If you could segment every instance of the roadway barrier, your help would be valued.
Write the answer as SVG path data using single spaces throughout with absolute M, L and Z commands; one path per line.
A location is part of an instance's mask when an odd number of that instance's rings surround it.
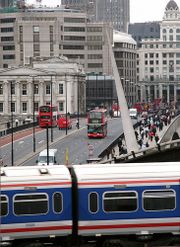
M 37 126 L 38 124 L 38 122 L 35 122 L 33 126 L 33 124 L 32 121 L 31 123 L 27 123 L 27 124 L 20 125 L 16 127 L 4 129 L 0 131 L 0 137 L 2 137 L 8 135 L 12 133 L 12 129 L 13 131 L 13 133 L 26 129 L 30 128 L 34 126 Z

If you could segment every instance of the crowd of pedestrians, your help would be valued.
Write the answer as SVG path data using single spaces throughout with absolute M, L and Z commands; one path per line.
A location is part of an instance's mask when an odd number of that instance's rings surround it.
M 172 116 L 171 115 L 168 109 L 165 114 L 161 115 L 155 115 L 147 116 L 146 118 L 142 118 L 139 122 L 139 126 L 138 127 L 135 131 L 136 138 L 140 149 L 145 148 L 150 146 L 152 142 L 155 142 L 157 145 L 159 140 L 159 135 L 163 129 L 171 123 Z
M 154 114 L 143 116 L 139 122 L 138 121 L 138 126 L 135 130 L 135 134 L 139 148 L 140 149 L 148 148 L 149 147 L 153 146 L 158 143 L 159 140 L 162 135 L 162 131 L 170 124 L 173 117 L 174 117 L 168 109 L 162 114 Z M 111 149 L 107 149 L 107 159 L 114 158 L 115 156 L 119 156 L 127 154 L 127 149 L 126 147 L 124 138 L 119 138 L 117 145 L 118 146 Z

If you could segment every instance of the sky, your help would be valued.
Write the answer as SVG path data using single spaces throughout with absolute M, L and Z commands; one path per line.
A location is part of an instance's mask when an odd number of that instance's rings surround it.
M 156 21 L 160 21 L 163 19 L 165 8 L 169 0 L 130 0 L 130 23 L 141 22 Z M 60 5 L 61 1 L 59 0 L 42 0 L 42 3 L 43 5 L 52 6 Z M 27 3 L 35 3 L 35 0 L 27 0 Z M 175 0 L 179 7 L 180 7 L 180 0 Z

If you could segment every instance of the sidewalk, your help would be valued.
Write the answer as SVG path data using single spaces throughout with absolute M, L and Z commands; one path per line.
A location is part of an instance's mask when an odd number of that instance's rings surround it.
M 149 137 L 150 136 L 146 137 L 148 138 L 144 137 L 143 141 L 144 145 L 147 141 L 149 145 L 149 148 L 152 148 L 157 146 L 157 144 L 154 137 L 153 136 L 152 142 Z M 120 154 L 119 156 L 119 148 L 117 144 L 113 149 L 112 147 L 110 158 L 113 158 L 113 156 L 120 157 L 122 156 L 122 158 L 124 154 Z M 159 139 L 159 141 L 167 129 L 169 125 L 166 126 L 165 125 L 161 131 L 158 128 L 156 134 L 157 136 L 158 134 Z M 122 144 L 125 148 L 126 146 L 126 144 L 124 138 L 122 141 Z M 136 132 L 137 130 L 137 132 L 140 137 L 139 128 L 135 129 Z M 144 147 L 142 145 L 141 149 L 139 145 L 139 150 L 142 150 L 143 148 L 148 148 L 144 146 Z

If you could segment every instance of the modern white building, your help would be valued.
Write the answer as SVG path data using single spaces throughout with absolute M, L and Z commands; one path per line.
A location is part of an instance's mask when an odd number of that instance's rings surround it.
M 170 0 L 165 8 L 164 16 L 162 21 L 160 24 L 160 38 L 155 38 L 143 39 L 141 46 L 138 50 L 137 69 L 137 77 L 139 88 L 139 101 L 151 102 L 155 99 L 160 98 L 167 103 L 180 101 L 180 13 L 179 8 L 177 4 L 174 0 Z
M 76 112 L 84 113 L 86 104 L 85 75 L 82 66 L 76 63 L 68 62 L 66 58 L 62 57 L 57 57 L 53 58 L 42 58 L 39 60 L 33 61 L 32 67 L 24 66 L 18 66 L 11 68 L 0 70 L 0 114 L 7 120 L 11 115 L 12 110 L 14 117 L 21 121 L 27 118 L 32 118 L 33 112 L 33 104 L 35 111 L 35 115 L 37 115 L 39 106 L 52 104 L 58 106 L 59 113 L 65 113 L 66 111 L 72 114 Z M 51 87 L 52 89 L 52 96 L 51 93 Z M 52 103 L 51 100 L 51 95 L 52 97 Z

